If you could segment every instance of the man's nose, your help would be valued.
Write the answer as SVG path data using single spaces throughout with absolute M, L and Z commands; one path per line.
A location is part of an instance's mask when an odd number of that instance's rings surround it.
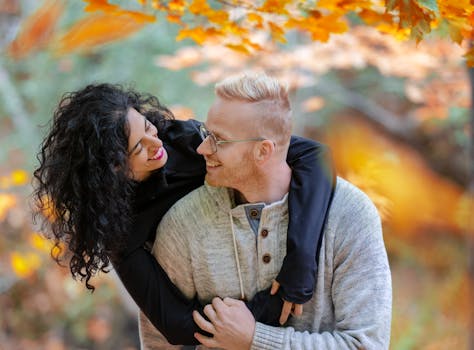
M 201 143 L 196 150 L 198 154 L 205 155 L 207 155 L 212 154 L 211 145 L 210 147 L 210 142 L 208 141 L 209 137 L 206 137 Z

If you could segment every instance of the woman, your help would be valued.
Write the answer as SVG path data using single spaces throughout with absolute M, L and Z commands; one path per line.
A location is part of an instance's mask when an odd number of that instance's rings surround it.
M 186 300 L 171 282 L 146 247 L 153 242 L 157 225 L 168 209 L 180 198 L 203 184 L 205 172 L 204 159 L 194 151 L 202 141 L 197 121 L 175 121 L 170 111 L 151 95 L 143 95 L 116 85 L 98 84 L 65 95 L 54 114 L 51 129 L 42 144 L 38 157 L 40 164 L 35 171 L 35 198 L 40 212 L 52 211 L 54 219 L 44 221 L 57 246 L 63 241 L 71 255 L 69 265 L 73 277 L 83 279 L 88 289 L 94 289 L 89 280 L 99 270 L 106 272 L 112 262 L 126 288 L 141 310 L 171 343 L 198 344 L 193 335 L 198 329 L 192 319 L 191 311 L 201 307 L 196 300 Z M 310 299 L 312 294 L 320 235 L 331 196 L 334 181 L 320 161 L 325 152 L 321 145 L 301 138 L 291 140 L 288 162 L 294 168 L 289 198 L 288 253 L 277 280 L 281 285 L 278 296 L 270 296 L 268 291 L 261 292 L 247 304 L 258 321 L 277 325 L 282 299 L 301 304 Z M 133 134 L 136 123 L 142 123 L 142 134 L 137 140 Z M 59 262 L 60 257 L 57 253 L 54 258 Z

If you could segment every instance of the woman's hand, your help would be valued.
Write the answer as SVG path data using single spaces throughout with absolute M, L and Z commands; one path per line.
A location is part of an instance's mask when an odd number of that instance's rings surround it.
M 300 316 L 302 313 L 303 309 L 303 305 L 301 304 L 297 304 L 284 300 L 284 302 L 282 310 L 279 321 L 281 325 L 284 325 L 287 321 L 290 314 L 290 313 L 294 316 Z M 280 286 L 280 285 L 275 279 L 272 283 L 272 287 L 270 293 L 272 295 L 276 294 Z

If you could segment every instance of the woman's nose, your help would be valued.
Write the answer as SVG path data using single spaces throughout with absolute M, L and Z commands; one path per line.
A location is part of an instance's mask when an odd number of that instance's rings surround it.
M 143 138 L 142 142 L 144 141 L 150 146 L 154 146 L 158 148 L 162 146 L 163 144 L 162 140 L 159 138 L 158 138 L 156 133 L 153 135 L 147 135 Z

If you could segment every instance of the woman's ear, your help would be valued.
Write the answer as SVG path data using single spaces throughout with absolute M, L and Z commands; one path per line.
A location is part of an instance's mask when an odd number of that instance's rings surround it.
M 264 163 L 269 160 L 275 150 L 275 145 L 273 141 L 269 140 L 262 140 L 264 141 L 260 141 L 255 149 L 255 160 L 259 163 L 263 164 Z

